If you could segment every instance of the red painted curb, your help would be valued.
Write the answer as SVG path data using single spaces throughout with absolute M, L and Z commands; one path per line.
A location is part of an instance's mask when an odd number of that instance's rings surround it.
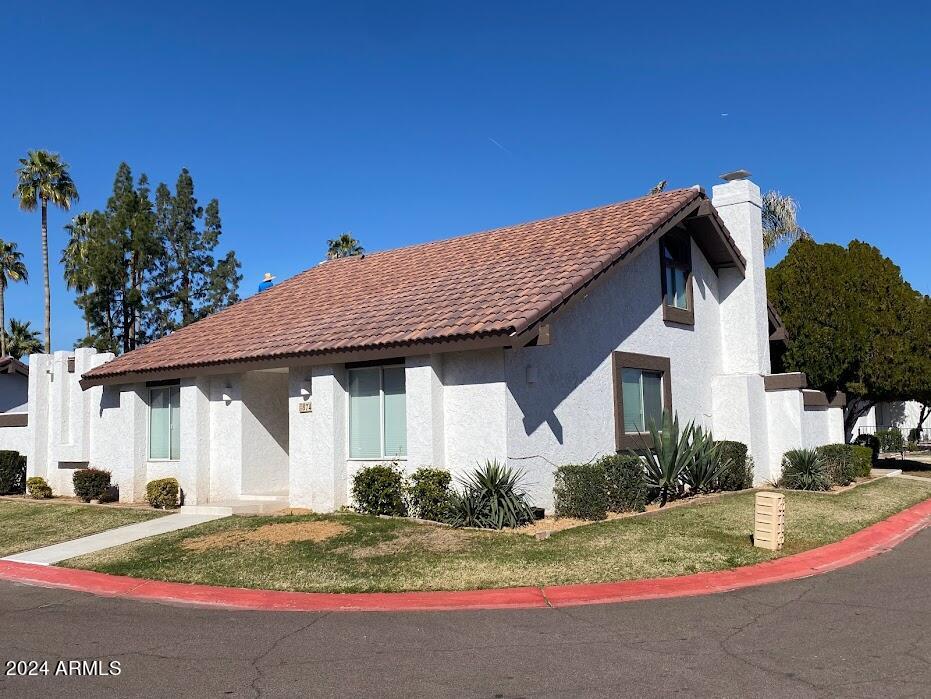
M 85 571 L 0 560 L 0 580 L 86 592 L 102 596 L 249 610 L 278 611 L 414 611 L 559 607 L 702 595 L 803 578 L 827 572 L 859 562 L 892 548 L 928 525 L 931 520 L 931 498 L 838 542 L 790 556 L 736 569 L 683 576 L 606 583 L 459 591 L 380 593 L 309 593 L 222 587 L 157 581 Z

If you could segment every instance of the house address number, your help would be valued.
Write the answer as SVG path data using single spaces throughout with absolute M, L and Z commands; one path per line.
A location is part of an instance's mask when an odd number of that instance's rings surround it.
M 299 413 L 308 413 L 312 412 L 312 406 L 311 402 L 307 401 L 308 402 L 303 402 L 299 403 Z

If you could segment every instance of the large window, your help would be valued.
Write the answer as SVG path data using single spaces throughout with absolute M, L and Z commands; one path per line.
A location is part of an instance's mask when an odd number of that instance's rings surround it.
M 403 366 L 375 366 L 349 369 L 349 436 L 350 458 L 366 459 L 398 458 L 406 456 L 406 418 L 405 371 Z
M 150 387 L 149 398 L 149 460 L 178 460 L 180 456 L 180 386 L 176 385 Z
M 664 320 L 687 324 L 694 324 L 693 300 L 691 286 L 691 241 L 687 234 L 672 233 L 665 235 L 660 244 Z
M 670 363 L 669 358 L 616 351 L 613 355 L 615 394 L 615 419 L 616 445 L 618 450 L 650 446 L 649 427 L 651 423 L 661 426 L 663 410 L 672 410 Z

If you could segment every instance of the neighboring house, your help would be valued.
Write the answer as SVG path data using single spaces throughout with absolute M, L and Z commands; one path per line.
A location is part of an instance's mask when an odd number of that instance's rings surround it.
M 9 413 L 26 412 L 27 408 L 29 370 L 27 365 L 11 357 L 7 356 L 0 358 L 0 413 Z
M 858 419 L 853 428 L 853 435 L 866 434 L 872 434 L 879 430 L 889 429 L 893 427 L 899 428 L 904 438 L 909 439 L 913 431 L 917 429 L 922 416 L 928 412 L 928 408 L 916 401 L 898 401 L 896 402 L 881 402 L 872 407 L 866 414 Z M 931 417 L 925 417 L 918 442 L 931 442 Z
M 70 469 L 86 464 L 111 470 L 122 500 L 141 500 L 147 480 L 170 475 L 180 479 L 188 505 L 206 506 L 247 501 L 331 511 L 348 503 L 353 474 L 366 465 L 396 460 L 408 471 L 428 464 L 461 475 L 483 460 L 496 459 L 524 470 L 531 495 L 538 504 L 551 508 L 554 465 L 588 460 L 645 444 L 645 426 L 666 408 L 713 429 L 716 438 L 740 440 L 750 446 L 757 482 L 777 478 L 783 453 L 791 448 L 843 441 L 842 399 L 806 389 L 803 374 L 770 375 L 770 342 L 785 336 L 766 300 L 759 188 L 739 173 L 714 188 L 713 203 L 697 185 L 563 216 L 380 253 L 328 261 L 236 305 L 117 359 L 88 349 L 31 357 L 29 475 L 43 475 L 59 492 L 70 490 Z
M 30 434 L 28 428 L 28 395 L 29 367 L 19 360 L 8 356 L 0 358 L 0 450 L 9 449 L 25 453 L 30 451 Z

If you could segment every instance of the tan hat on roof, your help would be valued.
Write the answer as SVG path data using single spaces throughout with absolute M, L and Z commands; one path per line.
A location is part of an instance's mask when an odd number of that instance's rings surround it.
M 275 279 L 276 277 L 267 272 L 266 272 L 264 276 L 263 281 L 271 281 Z

